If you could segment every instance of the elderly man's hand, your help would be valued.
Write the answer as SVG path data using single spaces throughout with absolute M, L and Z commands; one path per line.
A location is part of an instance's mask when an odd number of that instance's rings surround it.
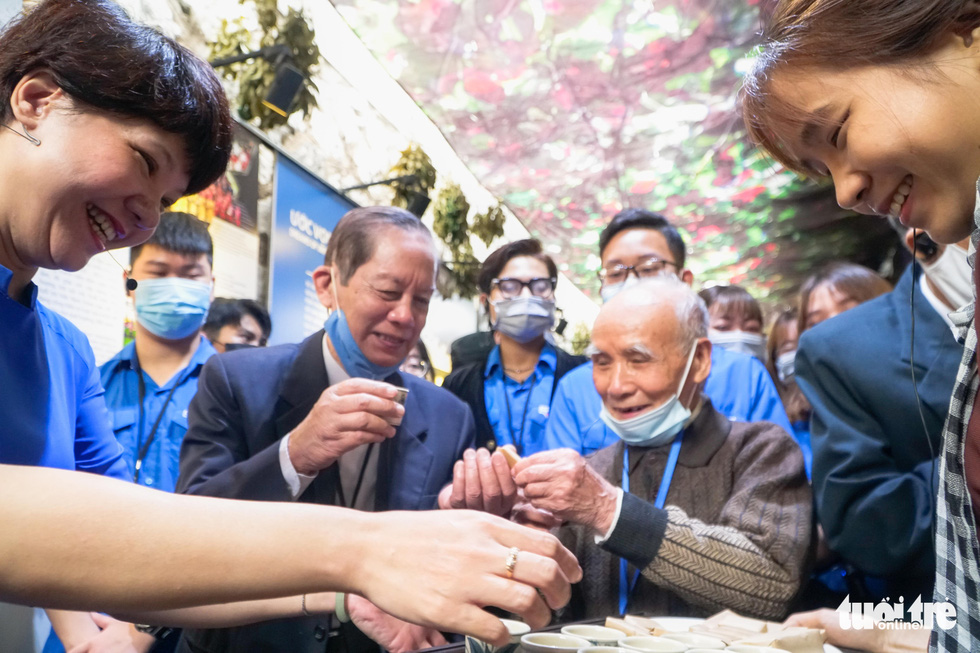
M 488 450 L 482 448 L 478 450 L 466 450 L 463 459 L 455 463 L 452 484 L 447 486 L 440 492 L 439 507 L 445 509 L 472 509 L 506 517 L 510 514 L 517 498 L 517 488 L 514 482 L 509 465 L 500 450 L 490 454 Z
M 397 388 L 391 384 L 362 378 L 352 378 L 325 389 L 309 414 L 291 433 L 288 445 L 290 459 L 297 472 L 306 475 L 313 475 L 331 465 L 345 453 L 363 444 L 380 442 L 395 435 L 396 430 L 392 423 L 398 423 L 404 414 L 404 408 L 396 402 Z
M 521 460 L 513 469 L 515 482 L 523 491 L 524 496 L 535 508 L 549 512 L 559 519 L 592 527 L 596 532 L 604 534 L 609 530 L 615 513 L 617 489 L 591 468 L 579 453 L 568 448 L 542 452 Z
M 384 612 L 366 599 L 350 593 L 347 597 L 347 606 L 351 621 L 364 633 L 389 653 L 405 653 L 445 645 L 447 642 L 440 632 L 434 629 L 415 625 L 396 618 Z

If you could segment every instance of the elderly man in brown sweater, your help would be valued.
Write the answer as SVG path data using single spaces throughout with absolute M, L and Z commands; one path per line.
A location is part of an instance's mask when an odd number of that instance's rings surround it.
M 513 468 L 514 480 L 534 509 L 545 511 L 566 522 L 559 534 L 578 558 L 585 574 L 566 616 L 579 619 L 629 612 L 659 615 L 706 616 L 726 607 L 747 616 L 774 619 L 784 617 L 806 574 L 811 541 L 811 493 L 799 447 L 790 435 L 771 423 L 733 423 L 717 412 L 700 391 L 711 367 L 711 344 L 707 337 L 707 312 L 702 301 L 688 286 L 672 278 L 654 278 L 630 288 L 603 306 L 592 331 L 592 355 L 595 385 L 603 401 L 601 420 L 622 440 L 586 458 L 569 449 L 543 452 L 522 460 Z

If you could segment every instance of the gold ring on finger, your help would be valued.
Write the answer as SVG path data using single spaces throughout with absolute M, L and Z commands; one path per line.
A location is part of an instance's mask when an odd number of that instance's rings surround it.
M 519 552 L 520 554 L 520 549 L 516 547 L 511 547 L 508 552 L 505 564 L 508 579 L 513 578 L 515 569 L 517 562 Z

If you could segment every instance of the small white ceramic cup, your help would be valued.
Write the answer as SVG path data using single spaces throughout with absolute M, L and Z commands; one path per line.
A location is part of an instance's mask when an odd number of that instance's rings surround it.
M 595 646 L 600 647 L 604 646 L 611 647 L 616 647 L 619 640 L 623 638 L 623 631 L 596 625 L 581 625 L 570 625 L 562 627 L 561 633 L 587 639 Z
M 680 642 L 656 636 L 641 636 L 626 636 L 619 640 L 619 646 L 634 651 L 638 651 L 642 653 L 683 653 L 687 650 L 688 646 Z
M 528 624 L 519 621 L 506 619 L 501 619 L 510 634 L 510 638 L 509 643 L 501 647 L 497 647 L 490 643 L 468 636 L 465 639 L 465 653 L 514 653 L 520 641 L 521 636 L 531 631 Z
M 593 646 L 581 649 L 577 653 L 634 653 L 626 649 L 615 646 Z
M 705 635 L 694 633 L 669 633 L 661 635 L 664 638 L 680 642 L 691 648 L 721 650 L 725 649 L 726 643 L 722 640 Z
M 589 640 L 579 637 L 557 633 L 530 633 L 522 636 L 520 640 L 521 648 L 527 653 L 576 653 L 581 649 L 593 646 Z

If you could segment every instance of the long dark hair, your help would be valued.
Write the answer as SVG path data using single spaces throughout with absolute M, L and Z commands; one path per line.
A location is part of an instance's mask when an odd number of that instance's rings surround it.
M 151 28 L 134 22 L 120 7 L 108 0 L 45 0 L 9 23 L 0 34 L 0 118 L 6 125 L 12 118 L 10 98 L 19 80 L 33 71 L 49 70 L 58 85 L 79 107 L 104 111 L 121 117 L 147 120 L 163 130 L 182 136 L 190 164 L 188 194 L 203 190 L 224 173 L 230 155 L 232 121 L 224 91 L 211 66 L 171 39 Z

